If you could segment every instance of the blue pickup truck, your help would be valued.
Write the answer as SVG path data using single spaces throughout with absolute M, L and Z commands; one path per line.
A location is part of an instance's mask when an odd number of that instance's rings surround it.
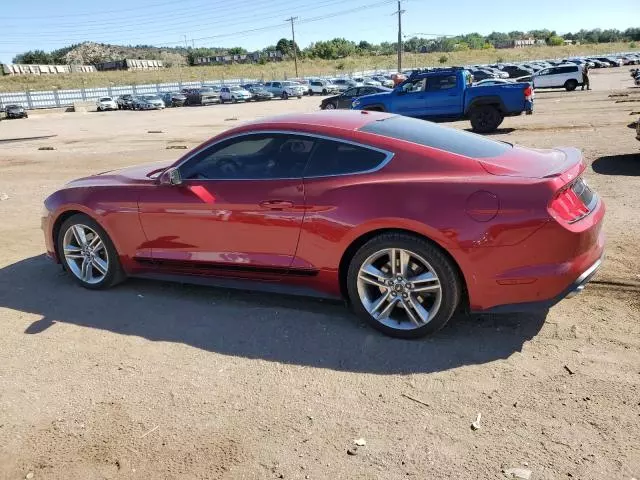
M 533 89 L 529 83 L 515 83 L 481 86 L 473 86 L 471 73 L 461 68 L 451 68 L 414 71 L 409 78 L 390 92 L 364 96 L 353 101 L 352 109 L 382 111 L 435 121 L 453 121 L 469 119 L 474 132 L 488 133 L 496 130 L 505 117 L 519 115 L 525 112 L 530 115 L 533 111 Z

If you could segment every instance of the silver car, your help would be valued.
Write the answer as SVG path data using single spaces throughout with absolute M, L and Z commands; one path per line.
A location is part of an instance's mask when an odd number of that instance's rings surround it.
M 275 97 L 279 97 L 283 99 L 287 99 L 290 97 L 296 97 L 300 99 L 304 95 L 305 91 L 305 87 L 295 82 L 289 81 L 273 81 L 264 83 L 264 88 L 268 91 L 272 93 Z

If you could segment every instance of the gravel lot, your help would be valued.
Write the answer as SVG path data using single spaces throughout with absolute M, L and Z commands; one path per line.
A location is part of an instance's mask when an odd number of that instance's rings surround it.
M 391 340 L 364 326 L 340 304 L 300 298 L 132 280 L 106 292 L 85 291 L 43 257 L 43 240 L 39 225 L 41 205 L 46 195 L 72 178 L 137 163 L 178 157 L 182 152 L 167 146 L 192 146 L 238 122 L 276 113 L 317 110 L 319 97 L 255 104 L 187 108 L 155 112 L 33 113 L 29 119 L 0 122 L 0 479 L 276 479 L 504 479 L 503 468 L 520 467 L 533 471 L 531 479 L 640 479 L 640 144 L 628 125 L 640 115 L 640 89 L 633 87 L 626 68 L 592 72 L 593 92 L 537 91 L 535 116 L 506 119 L 496 138 L 533 147 L 576 146 L 584 151 L 589 166 L 586 177 L 608 206 L 605 228 L 608 239 L 607 258 L 598 276 L 582 295 L 563 302 L 545 314 L 456 318 L 438 335 L 419 341 Z M 469 428 L 481 412 L 480 430 Z M 354 450 L 354 438 L 367 441 Z M 468 129 L 467 121 L 452 125 Z

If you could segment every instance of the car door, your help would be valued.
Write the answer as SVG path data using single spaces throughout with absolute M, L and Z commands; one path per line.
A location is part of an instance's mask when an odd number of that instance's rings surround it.
M 534 88 L 543 88 L 551 86 L 551 75 L 555 68 L 556 67 L 550 67 L 552 68 L 547 68 L 540 71 L 533 77 Z
M 393 95 L 394 112 L 408 116 L 417 117 L 426 115 L 426 108 L 427 104 L 425 92 L 426 78 L 417 78 L 419 79 L 409 80 L 402 84 L 394 90 Z
M 426 95 L 426 116 L 431 117 L 451 117 L 459 115 L 463 110 L 463 103 L 462 86 L 457 83 L 461 81 L 456 74 L 444 74 L 440 75 L 434 75 L 427 77 L 427 81 L 425 89 Z
M 359 87 L 353 87 L 343 92 L 338 98 L 338 109 L 350 109 L 353 99 L 357 98 Z
M 206 271 L 239 277 L 271 276 L 285 273 L 294 259 L 304 212 L 304 194 L 302 175 L 314 144 L 314 139 L 281 133 L 247 133 L 211 145 L 190 157 L 178 167 L 182 180 L 181 185 L 156 185 L 141 195 L 139 201 L 140 218 L 154 262 L 174 269 Z

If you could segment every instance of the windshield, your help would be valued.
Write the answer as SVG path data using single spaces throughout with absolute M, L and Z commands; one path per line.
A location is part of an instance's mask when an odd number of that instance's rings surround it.
M 113 100 L 109 97 L 104 97 L 99 99 L 100 102 L 109 102 Z
M 230 87 L 230 91 L 239 91 L 243 90 L 242 88 L 237 86 L 232 86 L 234 87 Z
M 156 100 L 160 100 L 160 98 L 156 95 L 145 95 L 142 97 L 146 100 L 152 101 Z

